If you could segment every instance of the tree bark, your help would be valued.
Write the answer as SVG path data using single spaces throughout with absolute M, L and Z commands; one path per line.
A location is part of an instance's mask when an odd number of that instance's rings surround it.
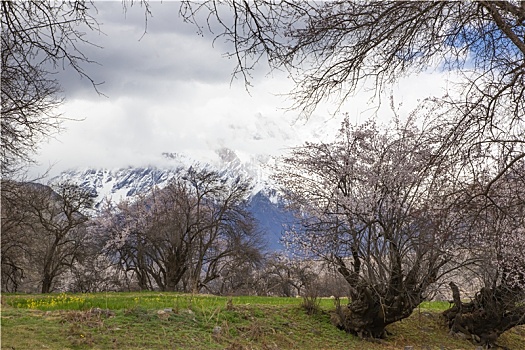
M 49 273 L 45 273 L 43 277 L 42 284 L 41 293 L 43 294 L 50 293 L 52 284 L 53 278 Z
M 516 326 L 525 324 L 525 306 L 519 303 L 521 292 L 508 286 L 501 285 L 492 289 L 485 287 L 480 290 L 476 295 L 473 301 L 466 303 L 461 301 L 459 289 L 452 281 L 450 285 L 453 295 L 453 306 L 449 309 L 443 312 L 443 316 L 447 322 L 451 334 L 462 334 L 474 344 L 489 347 L 494 346 L 497 339 L 502 333 Z

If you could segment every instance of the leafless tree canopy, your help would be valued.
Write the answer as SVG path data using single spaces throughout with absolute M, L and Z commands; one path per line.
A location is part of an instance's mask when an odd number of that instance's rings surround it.
M 289 69 L 297 84 L 293 95 L 296 105 L 309 114 L 320 101 L 335 93 L 341 94 L 342 101 L 365 79 L 374 79 L 378 88 L 405 75 L 437 66 L 441 69 L 469 71 L 472 85 L 476 85 L 479 79 L 486 80 L 492 87 L 485 92 L 496 101 L 507 93 L 523 101 L 523 84 L 525 48 L 524 33 L 525 7 L 522 2 L 512 1 L 490 2 L 486 1 L 462 2 L 376 1 L 340 1 L 318 2 L 257 0 L 252 2 L 242 1 L 210 1 L 195 3 L 187 0 L 181 8 L 181 14 L 188 21 L 204 27 L 198 16 L 204 12 L 209 30 L 233 43 L 233 52 L 228 53 L 237 59 L 239 72 L 249 81 L 251 69 L 264 57 L 272 67 Z M 229 21 L 227 15 L 234 15 Z
M 341 104 L 354 92 L 360 83 L 371 80 L 379 93 L 387 85 L 411 74 L 431 69 L 450 71 L 458 78 L 450 86 L 448 95 L 440 97 L 429 96 L 423 103 L 449 138 L 444 142 L 442 152 L 461 152 L 469 154 L 476 148 L 492 148 L 492 152 L 506 152 L 506 162 L 493 177 L 497 179 L 516 162 L 525 157 L 523 146 L 525 136 L 525 4 L 517 1 L 428 2 L 424 1 L 336 1 L 318 2 L 257 0 L 259 1 L 229 1 L 183 2 L 181 13 L 184 19 L 216 34 L 216 40 L 225 40 L 231 43 L 233 48 L 228 54 L 237 60 L 237 74 L 241 74 L 249 84 L 251 70 L 262 61 L 267 61 L 272 68 L 288 70 L 296 83 L 291 95 L 295 103 L 291 106 L 309 115 L 321 101 L 337 96 Z
M 84 71 L 84 64 L 91 62 L 79 49 L 80 43 L 91 44 L 85 40 L 85 30 L 98 30 L 98 24 L 91 14 L 95 10 L 93 2 L 87 1 L 55 2 L 47 1 L 1 1 L 2 43 L 1 108 L 2 117 L 1 122 L 2 177 L 9 176 L 16 172 L 24 163 L 30 160 L 40 141 L 58 131 L 60 126 L 61 116 L 55 109 L 62 101 L 60 87 L 52 73 L 58 69 L 71 68 L 90 81 L 96 89 L 97 84 Z
M 118 258 L 117 265 L 137 282 L 139 289 L 179 290 L 197 292 L 203 289 L 210 291 L 214 289 L 210 284 L 215 284 L 218 278 L 227 279 L 243 265 L 257 262 L 260 258 L 261 243 L 253 219 L 244 206 L 250 184 L 239 179 L 231 181 L 213 171 L 191 168 L 183 173 L 179 174 L 163 189 L 153 190 L 151 194 L 132 203 L 121 203 L 114 213 L 110 213 L 101 229 L 111 236 L 106 247 L 110 255 Z
M 22 290 L 36 292 L 35 287 L 37 285 L 42 293 L 48 293 L 54 290 L 57 279 L 69 271 L 81 255 L 87 235 L 86 225 L 88 218 L 85 211 L 92 206 L 92 198 L 88 192 L 75 185 L 64 183 L 51 187 L 33 183 L 21 183 L 9 181 L 2 181 L 2 291 L 16 291 L 23 281 L 26 287 Z

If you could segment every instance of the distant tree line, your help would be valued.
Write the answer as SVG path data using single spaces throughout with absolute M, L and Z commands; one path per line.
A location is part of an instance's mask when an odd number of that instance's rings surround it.
M 263 243 L 263 234 L 246 206 L 251 184 L 239 178 L 233 179 L 213 171 L 192 167 L 178 173 L 165 188 L 152 188 L 150 193 L 118 203 L 107 201 L 100 211 L 94 210 L 92 192 L 72 183 L 45 185 L 27 182 L 2 181 L 1 283 L 3 292 L 38 292 L 45 293 L 63 291 L 88 292 L 104 291 L 155 290 L 199 293 L 204 292 L 224 295 L 241 294 L 292 296 L 302 294 L 317 276 L 309 263 L 294 260 L 281 253 L 267 251 Z

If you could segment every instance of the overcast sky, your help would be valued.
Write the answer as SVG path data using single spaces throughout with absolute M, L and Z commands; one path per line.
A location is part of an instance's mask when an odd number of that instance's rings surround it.
M 146 35 L 143 7 L 133 6 L 124 13 L 121 1 L 95 3 L 99 11 L 96 15 L 103 33 L 88 33 L 89 40 L 102 48 L 86 46 L 82 50 L 90 59 L 99 63 L 84 66 L 87 73 L 97 82 L 105 82 L 99 88 L 107 97 L 98 95 L 88 81 L 67 68 L 58 74 L 66 99 L 61 111 L 65 117 L 81 120 L 64 122 L 64 131 L 48 142 L 43 143 L 36 159 L 39 164 L 30 171 L 35 174 L 52 166 L 51 175 L 70 168 L 111 168 L 148 165 L 164 166 L 163 151 L 187 155 L 201 161 L 209 161 L 216 157 L 215 150 L 224 147 L 233 149 L 243 161 L 258 156 L 273 156 L 281 154 L 288 148 L 306 141 L 328 140 L 340 124 L 342 114 L 333 115 L 334 107 L 329 103 L 321 106 L 308 121 L 298 118 L 298 113 L 284 111 L 291 103 L 280 95 L 289 92 L 293 85 L 284 73 L 270 71 L 264 64 L 256 71 L 248 94 L 243 79 L 231 80 L 235 62 L 223 55 L 229 48 L 220 39 L 213 44 L 213 34 L 198 35 L 195 27 L 182 22 L 178 15 L 179 4 L 174 2 L 150 3 L 153 17 L 148 20 Z M 395 101 L 408 110 L 415 105 L 417 100 L 432 93 L 441 94 L 443 80 L 439 74 L 421 74 L 402 81 L 395 88 Z M 354 121 L 363 121 L 371 115 L 370 94 L 360 93 L 343 106 L 341 113 L 348 112 Z M 384 116 L 392 117 L 387 110 Z

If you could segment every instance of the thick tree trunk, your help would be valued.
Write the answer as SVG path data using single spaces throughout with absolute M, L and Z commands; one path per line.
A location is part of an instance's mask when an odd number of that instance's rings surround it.
M 520 304 L 521 298 L 517 297 L 523 295 L 520 290 L 514 289 L 507 286 L 499 286 L 493 289 L 483 288 L 477 293 L 473 301 L 466 303 L 461 302 L 460 293 L 458 287 L 451 281 L 450 286 L 452 290 L 454 306 L 442 313 L 447 322 L 451 334 L 461 334 L 467 339 L 477 345 L 489 347 L 493 346 L 500 335 L 507 330 L 519 325 L 525 324 L 525 306 Z
M 332 323 L 339 328 L 363 338 L 383 338 L 387 335 L 386 326 L 410 316 L 414 309 L 424 300 L 423 294 L 430 284 L 434 282 L 439 268 L 445 263 L 441 262 L 429 268 L 423 279 L 418 263 L 405 274 L 402 269 L 401 256 L 399 249 L 395 244 L 391 243 L 391 258 L 390 277 L 384 284 L 372 285 L 366 280 L 361 277 L 360 260 L 358 256 L 354 255 L 353 271 L 349 269 L 341 258 L 337 258 L 338 270 L 349 284 L 351 291 L 351 302 L 344 308 L 338 307 L 332 318 Z
M 41 292 L 43 294 L 50 293 L 52 285 L 53 277 L 48 273 L 44 273 L 44 278 L 43 276 Z
M 332 323 L 337 327 L 347 332 L 358 336 L 362 338 L 383 338 L 387 335 L 386 326 L 409 316 L 422 300 L 419 292 L 413 292 L 397 293 L 380 286 L 373 288 L 366 286 L 356 288 L 357 293 L 353 293 L 352 300 L 346 307 L 338 307 L 332 318 Z
M 178 263 L 173 266 L 169 266 L 166 276 L 165 286 L 165 290 L 168 291 L 176 291 L 178 283 L 179 283 L 188 269 L 187 267 Z

